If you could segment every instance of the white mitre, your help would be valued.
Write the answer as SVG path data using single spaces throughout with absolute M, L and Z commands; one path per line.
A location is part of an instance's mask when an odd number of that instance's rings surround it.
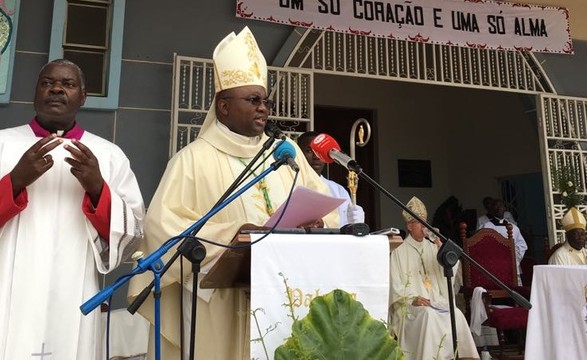
M 571 207 L 563 217 L 562 220 L 562 224 L 565 231 L 569 231 L 575 229 L 581 228 L 582 229 L 586 229 L 587 222 L 583 214 L 575 207 Z
M 237 35 L 233 32 L 225 37 L 216 47 L 213 54 L 215 82 L 215 92 L 217 93 L 223 90 L 248 85 L 258 85 L 267 88 L 267 67 L 265 59 L 259 48 L 255 39 L 248 27 L 246 27 Z
M 422 219 L 426 221 L 427 219 L 427 212 L 426 208 L 424 204 L 420 199 L 415 196 L 414 195 L 406 205 L 408 209 L 409 209 Z M 406 211 L 404 210 L 402 214 L 407 224 L 408 223 L 416 219 Z
M 237 36 L 233 31 L 223 39 L 216 47 L 213 53 L 215 94 L 218 94 L 220 91 L 243 86 L 252 85 L 257 85 L 267 89 L 267 68 L 266 61 L 258 46 L 254 36 L 248 27 L 245 27 Z M 200 130 L 200 134 L 204 132 L 217 119 L 215 111 L 216 109 L 215 100 L 211 103 L 208 113 Z

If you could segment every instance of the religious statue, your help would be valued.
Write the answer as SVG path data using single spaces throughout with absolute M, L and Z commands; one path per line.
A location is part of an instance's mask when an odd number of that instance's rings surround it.
M 355 159 L 355 145 L 363 147 L 367 144 L 370 139 L 371 133 L 370 125 L 367 120 L 363 118 L 359 118 L 353 123 L 350 134 L 350 154 L 351 158 Z M 358 175 L 356 172 L 349 170 L 347 177 L 347 186 L 349 190 L 351 197 L 351 201 L 353 205 L 356 205 L 356 194 L 358 186 Z M 365 130 L 364 125 L 367 129 L 367 136 L 365 140 Z

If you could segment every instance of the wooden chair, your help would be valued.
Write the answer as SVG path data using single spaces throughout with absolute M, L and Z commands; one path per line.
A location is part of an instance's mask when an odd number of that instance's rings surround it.
M 506 291 L 497 286 L 494 282 L 466 261 L 462 261 L 463 267 L 463 291 L 467 304 L 467 312 L 470 312 L 470 301 L 475 287 L 482 287 L 488 291 L 482 296 L 488 317 L 484 325 L 496 328 L 499 344 L 498 358 L 503 359 L 508 358 L 523 358 L 524 337 L 528 316 L 528 310 L 517 306 Z M 509 287 L 523 294 L 529 294 L 529 290 L 518 286 L 518 278 L 515 254 L 515 247 L 512 234 L 512 226 L 508 225 L 508 239 L 492 229 L 481 229 L 466 239 L 466 223 L 460 226 L 464 252 Z M 510 357 L 512 347 L 506 343 L 505 330 L 519 330 L 518 342 L 514 356 Z M 497 303 L 511 307 L 495 307 Z

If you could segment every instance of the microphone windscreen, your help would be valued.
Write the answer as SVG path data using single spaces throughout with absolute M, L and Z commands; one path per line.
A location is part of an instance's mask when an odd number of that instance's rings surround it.
M 310 146 L 313 151 L 320 160 L 326 163 L 331 163 L 335 160 L 329 154 L 330 150 L 335 150 L 340 151 L 341 148 L 334 138 L 329 135 L 325 134 L 318 134 L 311 143 Z
M 296 151 L 293 145 L 287 141 L 283 140 L 282 140 L 275 145 L 275 150 L 273 154 L 274 159 L 277 160 L 282 160 L 288 158 L 295 159 L 296 155 Z

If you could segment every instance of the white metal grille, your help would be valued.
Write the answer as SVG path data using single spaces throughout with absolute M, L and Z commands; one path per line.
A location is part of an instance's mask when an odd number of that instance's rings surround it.
M 587 117 L 587 99 L 545 95 L 539 95 L 540 106 L 539 119 L 541 127 L 541 143 L 544 181 L 545 191 L 547 195 L 546 202 L 549 215 L 548 225 L 550 237 L 558 242 L 564 241 L 564 232 L 560 223 L 566 208 L 561 202 L 561 194 L 555 190 L 556 186 L 553 174 L 564 167 L 573 167 L 578 174 L 577 185 L 579 193 L 583 196 L 587 196 L 587 168 L 586 164 L 587 154 L 587 131 L 586 127 Z M 583 204 L 578 207 L 583 213 L 587 209 L 587 205 Z
M 295 50 L 287 61 L 287 65 L 312 69 L 316 72 L 346 75 L 432 83 L 462 87 L 474 87 L 526 93 L 546 93 L 554 92 L 549 79 L 545 76 L 532 53 L 428 44 L 418 42 L 370 37 L 348 34 L 308 30 L 302 36 Z
M 213 99 L 214 94 L 213 71 L 213 65 L 211 60 L 193 58 L 175 55 L 174 58 L 174 63 L 172 119 L 172 126 L 170 146 L 170 157 L 197 137 L 198 132 L 202 125 Z
M 173 97 L 172 114 L 172 126 L 170 146 L 170 156 L 195 139 L 202 125 L 214 97 L 213 60 L 175 55 L 174 60 Z M 268 95 L 277 103 L 270 119 L 276 121 L 285 132 L 292 135 L 306 131 L 313 126 L 313 73 L 305 70 L 268 67 Z

